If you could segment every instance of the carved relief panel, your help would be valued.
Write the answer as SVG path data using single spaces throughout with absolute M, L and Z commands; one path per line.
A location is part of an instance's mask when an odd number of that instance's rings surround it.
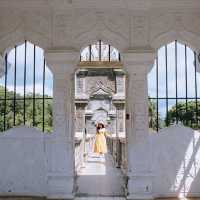
M 121 72 L 110 69 L 88 69 L 87 73 L 83 73 L 79 71 L 76 77 L 76 93 L 77 91 L 76 99 L 77 105 L 76 103 L 77 113 L 77 127 L 81 126 L 78 118 L 79 112 L 79 108 L 81 104 L 86 104 L 84 117 L 87 134 L 96 134 L 96 129 L 95 125 L 100 122 L 106 125 L 106 129 L 112 134 L 116 135 L 116 132 L 124 132 L 124 106 L 119 107 L 118 109 L 114 101 L 118 93 L 125 93 L 125 79 L 124 74 L 121 74 Z M 124 95 L 121 100 L 123 100 L 120 105 L 124 103 Z M 84 95 L 88 97 L 87 99 L 82 98 Z

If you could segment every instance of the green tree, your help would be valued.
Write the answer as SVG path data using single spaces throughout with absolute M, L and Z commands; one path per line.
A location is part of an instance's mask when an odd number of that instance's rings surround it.
M 164 127 L 163 126 L 163 120 L 161 118 L 159 112 L 157 117 L 156 102 L 153 100 L 149 99 L 148 102 L 149 119 L 149 128 L 155 130 L 157 130 L 157 119 L 158 121 L 158 128 Z M 158 116 L 158 120 L 157 118 Z
M 6 90 L 6 94 L 7 100 L 5 102 L 5 88 L 1 86 L 0 87 L 0 131 L 4 131 L 4 124 L 5 126 L 5 130 L 6 130 L 13 127 L 14 125 L 13 118 L 14 120 L 14 110 L 15 112 L 15 122 L 16 126 L 24 123 L 24 101 L 23 102 L 24 97 L 20 94 L 16 94 L 16 99 L 18 99 L 14 101 L 14 92 Z M 43 96 L 39 94 L 36 94 L 35 105 L 35 114 L 34 112 L 35 120 L 35 127 L 40 128 L 38 129 L 43 130 L 43 102 L 42 98 Z M 52 117 L 53 119 L 52 110 L 52 99 L 45 99 L 44 102 L 44 122 L 45 132 L 51 132 L 52 130 Z M 30 93 L 25 96 L 26 101 L 25 102 L 25 117 L 26 121 L 25 123 L 28 127 L 33 125 L 33 101 L 31 98 L 34 96 Z M 49 98 L 49 96 L 45 95 L 45 98 Z M 4 117 L 5 119 L 5 125 L 4 122 Z M 14 106 L 15 103 L 15 108 Z
M 187 104 L 187 109 L 186 107 L 186 103 L 184 102 L 178 102 L 177 105 L 177 110 L 175 105 L 169 110 L 168 115 L 168 122 L 171 124 L 176 123 L 176 119 L 179 123 L 180 122 L 186 126 L 188 126 L 195 129 L 199 129 L 200 127 L 199 123 L 197 123 L 200 119 L 200 113 L 199 109 L 200 107 L 200 103 L 198 100 L 196 105 L 196 101 L 188 101 Z M 167 120 L 165 117 L 165 121 Z

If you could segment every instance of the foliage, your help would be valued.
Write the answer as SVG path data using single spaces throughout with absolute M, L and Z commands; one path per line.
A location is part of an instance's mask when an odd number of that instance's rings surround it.
M 165 127 L 163 126 L 168 126 L 171 124 L 180 123 L 180 122 L 184 125 L 190 127 L 194 129 L 200 129 L 200 123 L 196 123 L 200 121 L 200 101 L 197 101 L 197 102 L 193 100 L 194 101 L 188 101 L 187 104 L 187 112 L 186 109 L 186 102 L 178 102 L 177 105 L 177 111 L 176 109 L 176 105 L 172 106 L 169 110 L 168 113 L 169 114 L 165 116 L 164 120 L 162 120 L 159 113 L 158 114 L 158 127 L 159 129 Z M 157 119 L 156 104 L 154 100 L 149 99 L 149 128 L 156 130 L 157 128 Z
M 170 124 L 176 123 L 176 118 L 178 122 L 180 122 L 186 126 L 188 126 L 195 129 L 199 129 L 200 128 L 200 124 L 198 123 L 197 123 L 200 119 L 200 109 L 199 111 L 200 105 L 200 101 L 188 101 L 187 104 L 187 112 L 186 109 L 186 102 L 178 102 L 177 105 L 177 112 L 176 109 L 176 105 L 175 105 L 169 110 L 168 114 L 168 118 L 165 118 L 165 121 L 167 121 L 167 119 Z
M 157 116 L 156 105 L 155 101 L 154 101 L 150 99 L 148 101 L 149 120 L 149 128 L 155 130 L 157 130 Z M 159 112 L 158 115 L 158 128 L 161 128 L 163 126 L 163 122 L 161 118 Z
M 24 96 L 21 95 L 16 93 L 16 100 L 14 103 L 14 93 L 15 92 L 6 90 L 6 98 L 7 100 L 5 102 L 5 88 L 1 86 L 0 87 L 0 114 L 1 112 L 0 119 L 0 131 L 4 131 L 4 116 L 5 118 L 5 130 L 6 130 L 13 127 L 14 125 L 14 109 L 15 109 L 15 125 L 17 126 L 23 124 L 24 124 L 24 110 L 25 112 L 25 125 L 29 126 L 33 126 L 33 109 L 35 113 L 34 115 L 35 117 L 35 122 L 34 126 L 38 128 L 42 131 L 43 131 L 43 102 L 42 95 L 38 94 L 35 95 L 35 108 L 34 110 L 33 108 L 33 95 L 34 94 L 30 93 L 25 96 L 25 108 L 24 105 Z M 44 131 L 47 132 L 51 132 L 52 130 L 52 99 L 45 99 L 44 102 Z M 48 96 L 46 94 L 44 98 L 51 98 Z M 15 104 L 15 108 L 14 108 L 14 104 Z

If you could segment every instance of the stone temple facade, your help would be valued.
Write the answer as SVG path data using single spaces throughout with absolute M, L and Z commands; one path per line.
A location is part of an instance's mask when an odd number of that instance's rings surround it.
M 0 0 L 0 68 L 3 68 L 5 55 L 10 49 L 26 40 L 41 47 L 44 51 L 45 60 L 53 75 L 53 132 L 50 136 L 26 127 L 22 127 L 11 129 L 0 137 L 0 195 L 42 196 L 51 199 L 74 199 L 75 174 L 74 165 L 75 160 L 74 129 L 75 118 L 79 133 L 86 123 L 82 120 L 86 118 L 91 126 L 98 120 L 98 112 L 104 112 L 107 117 L 108 128 L 115 127 L 110 125 L 118 118 L 106 106 L 95 106 L 101 103 L 100 96 L 104 95 L 108 98 L 106 105 L 109 104 L 118 109 L 117 101 L 122 105 L 119 93 L 101 79 L 89 78 L 97 81 L 88 89 L 87 85 L 89 76 L 84 76 L 91 70 L 81 70 L 76 74 L 81 77 L 75 82 L 80 86 L 75 89 L 81 91 L 74 93 L 74 72 L 79 69 L 80 51 L 86 46 L 100 40 L 118 49 L 121 55 L 122 66 L 126 73 L 127 78 L 126 85 L 126 133 L 127 169 L 126 173 L 127 179 L 127 199 L 154 199 L 162 197 L 200 196 L 200 141 L 199 132 L 180 126 L 173 126 L 165 129 L 153 135 L 149 133 L 148 114 L 148 101 L 147 76 L 153 65 L 158 48 L 175 40 L 182 42 L 198 53 L 200 52 L 200 0 L 175 0 L 171 1 L 151 0 L 58 0 Z M 116 75 L 116 85 L 118 85 L 118 75 Z M 78 98 L 80 92 L 85 94 Z M 75 103 L 77 109 L 75 114 L 74 109 Z
M 79 134 L 85 130 L 87 134 L 95 134 L 96 130 L 95 125 L 99 122 L 103 122 L 106 126 L 107 130 L 114 136 L 118 136 L 123 137 L 125 136 L 125 72 L 121 69 L 106 68 L 102 70 L 102 68 L 92 68 L 88 69 L 80 69 L 76 72 L 75 79 L 75 111 L 76 121 L 75 125 L 76 129 L 76 134 Z

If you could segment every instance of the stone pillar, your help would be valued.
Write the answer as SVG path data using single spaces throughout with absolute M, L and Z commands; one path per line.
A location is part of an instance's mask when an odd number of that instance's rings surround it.
M 45 54 L 46 61 L 53 74 L 54 81 L 53 92 L 53 134 L 49 139 L 47 143 L 48 153 L 49 151 L 48 160 L 48 175 L 47 179 L 48 183 L 48 193 L 47 198 L 66 199 L 72 199 L 74 196 L 74 155 L 74 106 L 75 108 L 74 99 L 74 78 L 75 68 L 79 57 L 79 53 L 73 52 L 68 52 L 50 51 Z
M 125 110 L 124 112 L 124 110 L 125 106 L 124 108 L 124 103 L 118 103 L 117 105 L 116 103 L 117 115 L 117 131 L 118 137 L 125 137 L 125 125 L 124 121 L 125 123 L 124 118 L 125 120 L 124 115 Z
M 125 101 L 125 94 L 126 90 L 125 83 L 125 71 L 121 69 L 114 69 L 114 71 L 116 75 L 116 93 L 113 98 L 113 103 L 115 104 L 116 110 L 116 117 L 117 121 L 116 126 L 117 124 L 116 128 L 117 136 L 122 137 L 126 136 L 125 135 L 125 122 L 124 118 L 125 110 L 124 112 L 125 105 L 124 107 Z
M 148 98 L 147 77 L 149 70 L 153 65 L 154 59 L 154 53 L 152 52 L 139 53 L 133 52 L 129 52 L 124 54 L 124 66 L 127 73 L 126 110 L 126 127 L 127 141 L 128 163 L 128 199 L 152 199 L 152 181 L 151 158 L 151 151 L 148 133 Z
M 75 106 L 76 112 L 75 110 L 76 118 L 76 126 L 75 130 L 77 138 L 78 137 L 83 137 L 84 130 L 85 132 L 86 124 L 85 113 L 85 109 L 87 105 L 89 100 L 89 96 L 86 94 L 86 90 L 85 83 L 86 75 L 88 71 L 87 69 L 80 69 L 76 71 L 75 82 L 75 98 L 76 108 Z
M 87 104 L 86 102 L 82 102 L 80 103 L 76 103 L 76 108 L 74 109 L 76 109 L 75 113 L 76 117 L 75 128 L 75 132 L 77 137 L 83 137 L 83 136 L 85 129 L 86 126 L 85 121 L 85 108 Z
M 75 93 L 76 97 L 77 98 L 84 99 L 89 97 L 86 94 L 86 85 L 85 81 L 86 75 L 88 71 L 87 69 L 79 69 L 76 73 L 76 83 L 75 85 L 76 89 L 75 87 L 76 95 Z

